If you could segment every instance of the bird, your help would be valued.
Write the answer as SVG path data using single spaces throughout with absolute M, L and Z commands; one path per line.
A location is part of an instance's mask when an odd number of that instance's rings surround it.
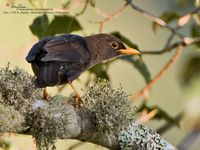
M 47 37 L 42 39 L 34 45 L 30 50 L 26 58 L 26 61 L 31 64 L 32 69 L 37 78 L 36 77 L 35 84 L 36 88 L 44 88 L 43 96 L 45 100 L 48 100 L 48 94 L 45 87 L 52 87 L 58 85 L 69 84 L 72 88 L 75 93 L 75 98 L 76 106 L 78 106 L 78 101 L 81 97 L 75 88 L 72 83 L 76 78 L 78 78 L 81 73 L 88 69 L 105 60 L 107 60 L 117 56 L 121 54 L 141 54 L 138 50 L 131 48 L 126 48 L 120 39 L 115 36 L 103 33 L 84 37 L 78 35 L 72 34 L 62 34 L 60 35 Z

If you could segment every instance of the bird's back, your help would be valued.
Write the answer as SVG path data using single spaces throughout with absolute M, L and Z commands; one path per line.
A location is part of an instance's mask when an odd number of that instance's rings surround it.
M 27 61 L 32 64 L 32 68 L 34 72 L 37 77 L 36 82 L 36 87 L 42 88 L 42 87 L 58 85 L 59 84 L 63 84 L 67 82 L 67 77 L 71 81 L 72 81 L 78 77 L 85 69 L 90 57 L 90 54 L 87 48 L 87 44 L 84 38 L 80 37 L 80 36 L 68 34 L 64 34 L 64 35 L 48 37 L 41 40 L 32 47 L 26 58 Z

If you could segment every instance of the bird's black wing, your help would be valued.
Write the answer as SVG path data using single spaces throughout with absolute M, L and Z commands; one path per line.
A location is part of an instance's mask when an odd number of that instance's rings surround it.
M 44 52 L 43 47 L 46 43 L 48 43 L 51 39 L 55 38 L 53 36 L 51 37 L 44 38 L 35 44 L 31 49 L 28 54 L 26 58 L 26 60 L 30 63 L 36 60 L 36 57 L 40 55 L 38 54 L 40 54 L 44 55 L 39 57 L 44 57 L 46 53 Z M 37 59 L 39 60 L 38 57 Z
M 46 44 L 44 46 L 45 51 L 47 51 L 48 52 L 46 56 L 40 60 L 44 61 L 63 61 L 74 62 L 83 63 L 88 62 L 90 56 L 87 48 L 87 44 L 84 38 L 76 35 L 62 35 L 54 38 Z
M 28 62 L 32 63 L 32 67 L 34 72 L 37 76 L 36 85 L 36 87 L 40 87 L 53 86 L 59 84 L 61 80 L 59 74 L 60 64 L 62 64 L 57 62 L 67 62 L 84 64 L 88 62 L 90 57 L 90 56 L 89 52 L 87 48 L 87 44 L 84 38 L 76 35 L 67 34 L 63 34 L 63 35 L 44 38 L 34 45 L 30 51 L 26 59 Z
M 88 61 L 90 57 L 90 56 L 89 52 L 87 48 L 87 44 L 84 38 L 76 35 L 66 34 L 63 35 L 51 37 L 48 37 L 41 40 L 33 46 L 28 55 L 26 58 L 27 61 L 30 62 L 34 61 L 38 55 L 39 54 L 45 56 L 41 56 L 44 58 L 40 58 L 42 62 L 52 61 L 64 61 L 73 62 L 84 63 Z M 42 53 L 43 51 L 43 55 Z

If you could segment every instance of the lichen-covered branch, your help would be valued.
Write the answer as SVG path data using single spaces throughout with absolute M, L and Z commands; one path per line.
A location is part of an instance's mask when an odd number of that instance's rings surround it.
M 124 150 L 143 149 L 168 149 L 172 150 L 177 149 L 167 142 L 155 132 L 141 125 L 135 123 L 135 108 L 129 100 L 127 94 L 120 88 L 114 91 L 110 86 L 109 82 L 100 80 L 86 91 L 78 110 L 76 110 L 73 94 L 69 97 L 62 97 L 60 94 L 50 98 L 48 102 L 43 100 L 41 97 L 41 90 L 34 88 L 34 77 L 32 77 L 22 69 L 17 68 L 10 70 L 8 66 L 5 68 L 0 70 L 0 129 L 1 136 L 4 133 L 18 133 L 32 135 L 35 139 L 38 149 L 45 149 L 53 147 L 57 139 L 75 139 L 95 143 L 113 150 L 124 149 Z

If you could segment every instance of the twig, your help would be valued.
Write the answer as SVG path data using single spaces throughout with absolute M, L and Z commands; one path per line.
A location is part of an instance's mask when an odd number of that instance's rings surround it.
M 175 48 L 179 46 L 188 46 L 194 44 L 200 43 L 200 37 L 195 38 L 191 38 L 187 37 L 183 39 L 185 40 L 183 41 L 178 41 L 168 46 L 168 48 L 160 50 L 155 50 L 145 51 L 141 51 L 142 54 L 160 54 L 170 51 Z
M 68 12 L 73 9 L 74 9 L 84 3 L 86 2 L 82 1 L 81 2 L 76 0 L 73 0 L 74 3 L 75 4 L 67 8 L 54 8 L 54 10 L 62 12 Z
M 194 14 L 198 12 L 199 10 L 200 12 L 200 7 L 198 7 L 198 8 L 189 13 L 190 14 Z
M 155 22 L 162 26 L 167 28 L 172 31 L 172 35 L 169 38 L 164 48 L 164 49 L 157 51 L 142 51 L 142 54 L 161 54 L 170 51 L 174 48 L 178 47 L 180 45 L 185 46 L 197 43 L 200 43 L 200 37 L 194 38 L 186 37 L 184 36 L 180 33 L 178 31 L 182 26 L 177 25 L 177 27 L 175 28 L 173 28 L 166 23 L 162 20 L 160 18 L 156 17 L 144 10 L 143 10 L 135 5 L 129 0 L 125 0 L 132 6 L 132 8 L 140 12 L 145 16 L 146 16 Z M 181 41 L 175 42 L 175 43 L 170 45 L 171 42 L 175 34 L 179 35 L 183 40 L 183 42 Z M 198 7 L 198 8 L 187 14 L 182 17 L 183 18 L 187 17 L 185 16 L 196 14 L 199 10 L 200 12 L 200 7 Z
M 16 133 L 15 135 L 13 132 L 12 137 L 17 149 L 19 150 L 23 150 L 22 149 L 19 143 L 17 138 L 16 137 Z
M 120 15 L 125 9 L 127 6 L 127 2 L 120 10 L 112 14 L 108 14 L 100 9 L 96 7 L 93 7 L 96 12 L 103 17 L 107 19 L 110 18 L 116 17 Z
M 189 22 L 189 21 L 192 17 L 192 15 L 197 14 L 198 14 L 198 12 L 200 9 L 200 7 L 198 7 L 198 8 L 187 14 L 182 17 L 178 20 L 178 28 L 182 27 L 183 26 L 188 22 Z
M 191 16 L 196 13 L 200 10 L 200 7 L 198 8 L 195 10 L 194 10 L 191 12 L 185 15 L 179 19 L 177 27 L 176 26 L 175 30 L 179 30 L 183 25 L 178 24 L 180 23 L 180 19 L 181 21 L 182 19 L 188 17 L 186 16 Z M 172 40 L 175 35 L 174 31 L 169 38 L 163 51 L 166 51 L 168 49 L 169 45 L 170 44 Z M 190 20 L 185 20 L 184 22 L 186 23 L 186 22 Z
M 85 0 L 85 5 L 81 12 L 77 14 L 76 14 L 75 18 L 76 17 L 82 14 L 86 11 L 88 5 L 88 1 L 90 0 Z
M 146 114 L 143 114 L 140 118 L 136 120 L 136 123 L 141 124 L 142 124 L 147 121 L 154 117 L 157 113 L 158 112 L 158 108 L 157 110 L 156 108 L 151 111 L 152 112 L 147 113 L 146 109 L 144 109 L 145 113 Z
M 36 144 L 34 143 L 32 143 L 28 150 L 36 150 Z
M 171 42 L 175 35 L 175 33 L 173 32 L 168 39 L 166 44 L 163 50 L 164 51 L 166 51 L 168 48 Z M 179 25 L 179 21 L 178 24 L 175 30 L 177 30 L 178 31 L 182 26 Z M 188 16 L 188 14 L 184 16 L 181 18 L 186 18 L 184 17 Z M 190 15 L 195 12 L 190 12 L 192 13 L 189 13 Z M 180 22 L 180 19 L 179 20 Z
M 175 125 L 169 122 L 168 122 L 162 126 L 158 129 L 155 131 L 161 135 L 174 126 Z M 182 119 L 183 115 L 183 112 L 180 113 L 176 116 L 175 116 L 174 120 L 178 122 Z
M 86 144 L 83 142 L 77 142 L 77 143 L 73 145 L 69 148 L 67 149 L 69 150 L 73 150 L 73 149 L 78 147 L 83 144 Z
M 170 66 L 177 60 L 183 49 L 183 47 L 184 46 L 180 45 L 179 44 L 178 49 L 177 51 L 173 57 L 161 71 L 155 76 L 149 84 L 148 84 L 140 91 L 134 96 L 130 99 L 133 101 L 137 99 L 137 98 L 141 96 L 144 92 L 149 90 L 156 82 L 160 77 L 164 75 Z
M 145 16 L 152 20 L 161 26 L 166 28 L 168 29 L 179 36 L 179 37 L 183 39 L 185 36 L 181 33 L 177 31 L 177 30 L 170 26 L 165 22 L 161 19 L 157 17 L 156 17 L 148 12 L 144 10 L 133 4 L 130 0 L 126 0 L 126 2 L 128 2 L 131 6 L 132 8 L 138 11 L 144 15 Z
M 163 50 L 164 51 L 166 51 L 168 48 L 171 42 L 175 35 L 175 33 L 172 33 L 168 39 L 166 44 Z
M 98 22 L 94 22 L 90 21 L 91 23 L 96 24 L 100 24 L 99 34 L 100 33 L 102 33 L 104 24 L 108 21 L 112 19 L 113 18 L 117 17 L 127 8 L 127 4 L 125 4 L 120 10 L 110 15 L 104 12 L 98 8 L 94 7 L 93 7 L 96 12 L 103 17 L 105 18 L 107 18 L 102 21 Z
M 190 131 L 192 132 L 188 134 L 181 142 L 178 146 L 179 149 L 181 150 L 185 150 L 192 149 L 193 146 L 195 142 L 200 142 L 196 140 L 200 139 L 198 138 L 200 134 L 200 130 L 192 130 L 194 131 Z

